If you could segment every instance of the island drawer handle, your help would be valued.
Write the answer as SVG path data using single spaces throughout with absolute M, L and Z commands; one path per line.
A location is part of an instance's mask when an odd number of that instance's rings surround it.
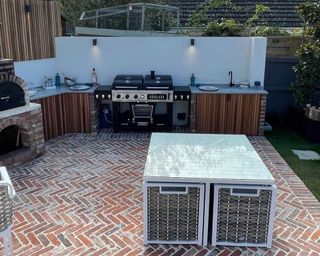
M 260 189 L 241 188 L 232 188 L 231 191 L 231 195 L 234 196 L 247 196 L 258 197 L 260 193 Z
M 188 194 L 188 187 L 170 186 L 161 186 L 160 189 L 160 194 Z

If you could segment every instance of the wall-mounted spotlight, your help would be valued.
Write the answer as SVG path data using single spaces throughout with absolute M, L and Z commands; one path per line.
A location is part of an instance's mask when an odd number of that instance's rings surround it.
M 92 45 L 95 46 L 97 45 L 97 39 L 96 38 L 92 40 Z
M 190 42 L 190 46 L 194 46 L 195 44 L 195 39 L 191 39 Z
M 32 8 L 31 4 L 26 4 L 24 8 L 25 12 L 27 13 L 31 13 L 32 12 Z

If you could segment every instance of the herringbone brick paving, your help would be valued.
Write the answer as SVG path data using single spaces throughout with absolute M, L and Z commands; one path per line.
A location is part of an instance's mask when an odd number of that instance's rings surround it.
M 15 255 L 131 255 L 172 255 L 176 256 L 207 255 L 320 255 L 320 204 L 264 137 L 254 137 L 249 139 L 275 178 L 278 189 L 277 206 L 272 249 L 225 247 L 176 246 L 143 246 L 142 233 L 142 177 L 149 141 L 149 134 L 123 134 L 101 133 L 86 135 L 66 135 L 47 142 L 45 155 L 20 167 L 10 170 L 10 174 L 17 192 L 14 219 L 13 238 Z M 0 256 L 3 251 L 0 246 Z

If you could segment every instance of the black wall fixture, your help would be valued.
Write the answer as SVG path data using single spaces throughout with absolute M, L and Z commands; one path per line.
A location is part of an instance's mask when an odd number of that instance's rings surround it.
M 26 4 L 24 10 L 25 8 L 25 12 L 27 13 L 31 13 L 32 12 L 32 8 L 31 4 Z
M 97 39 L 93 39 L 92 41 L 92 45 L 95 46 L 97 45 Z

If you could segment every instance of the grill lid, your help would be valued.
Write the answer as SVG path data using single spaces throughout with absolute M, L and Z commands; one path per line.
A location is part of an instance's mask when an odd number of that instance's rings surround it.
M 141 75 L 117 75 L 114 80 L 113 83 L 112 89 L 118 90 L 117 89 L 133 90 L 137 90 L 142 89 L 143 81 L 143 76 Z
M 149 75 L 147 75 L 146 77 L 145 75 L 144 85 L 144 89 L 149 90 L 173 90 L 173 86 L 172 79 L 171 75 L 158 75 L 153 78 Z

